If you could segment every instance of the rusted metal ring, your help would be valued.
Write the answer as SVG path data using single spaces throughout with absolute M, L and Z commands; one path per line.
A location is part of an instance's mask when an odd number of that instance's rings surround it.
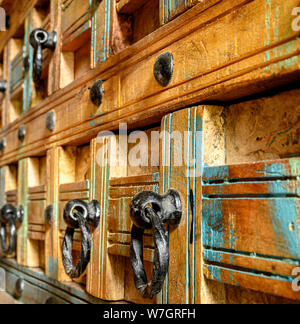
M 72 278 L 79 278 L 84 272 L 90 260 L 90 254 L 92 241 L 89 226 L 90 224 L 95 227 L 99 224 L 100 216 L 100 207 L 98 201 L 93 201 L 89 204 L 81 200 L 75 199 L 67 203 L 64 209 L 64 219 L 68 226 L 65 235 L 62 246 L 63 262 L 66 273 Z M 81 232 L 81 251 L 79 261 L 75 267 L 73 264 L 73 259 L 72 252 L 74 232 L 76 228 L 80 228 Z
M 169 246 L 166 229 L 158 215 L 151 208 L 146 210 L 152 226 L 153 238 L 155 245 L 155 252 L 153 272 L 151 280 L 148 283 L 143 261 L 143 239 L 144 229 L 136 227 L 135 225 L 132 226 L 131 237 L 131 241 L 130 258 L 132 267 L 134 274 L 134 281 L 137 289 L 143 298 L 147 299 L 151 299 L 161 291 L 168 271 L 169 263 Z
M 177 226 L 179 224 L 182 216 L 182 206 L 180 196 L 177 191 L 171 189 L 164 196 L 150 191 L 145 191 L 140 193 L 133 198 L 130 207 L 130 216 L 133 222 L 131 234 L 131 239 L 130 258 L 132 267 L 134 274 L 134 281 L 137 289 L 143 298 L 151 299 L 160 292 L 163 286 L 165 278 L 167 274 L 169 265 L 169 246 L 167 232 L 164 223 Z M 148 283 L 143 261 L 143 238 L 144 230 L 152 228 L 153 238 L 155 246 L 154 268 L 151 280 Z
M 2 207 L 0 215 L 0 238 L 2 250 L 5 255 L 10 255 L 14 253 L 16 248 L 16 240 L 17 236 L 16 227 L 16 222 L 18 219 L 18 213 L 17 209 L 13 206 L 9 204 L 7 204 Z M 7 234 L 9 235 L 9 245 L 7 245 Z M 9 228 L 9 233 L 7 233 L 7 227 Z

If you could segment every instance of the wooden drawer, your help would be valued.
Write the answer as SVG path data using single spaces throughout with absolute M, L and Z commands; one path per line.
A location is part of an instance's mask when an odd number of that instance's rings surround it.
M 300 161 L 298 157 L 294 159 L 270 161 L 257 163 L 205 168 L 203 173 L 202 202 L 202 243 L 204 247 L 204 270 L 209 278 L 230 284 L 285 297 L 291 299 L 300 299 L 299 292 L 293 291 L 292 284 L 295 278 L 292 274 L 294 269 L 300 265 L 299 232 L 300 201 L 299 196 L 299 181 Z
M 186 172 L 190 171 L 190 167 L 182 166 L 173 168 L 173 154 L 179 150 L 184 161 L 187 154 L 178 142 L 169 141 L 169 131 L 174 131 L 184 137 L 184 133 L 191 129 L 189 146 L 194 141 L 201 143 L 201 137 L 197 137 L 197 129 L 201 124 L 201 109 L 190 108 L 170 115 L 163 119 L 161 127 L 147 128 L 141 136 L 143 140 L 139 147 L 141 149 L 140 156 L 144 156 L 144 161 L 140 160 L 138 165 L 130 163 L 134 149 L 134 141 L 129 133 L 128 143 L 126 138 L 119 136 L 118 156 L 121 157 L 122 165 L 105 166 L 106 154 L 101 148 L 102 139 L 114 151 L 114 140 L 112 136 L 106 138 L 98 137 L 97 142 L 98 162 L 95 166 L 95 197 L 99 200 L 103 212 L 99 227 L 95 230 L 91 262 L 89 268 L 87 280 L 87 291 L 94 296 L 106 300 L 122 300 L 140 303 L 178 303 L 195 302 L 198 298 L 193 292 L 198 291 L 199 285 L 193 263 L 196 258 L 197 245 L 201 244 L 198 237 L 190 243 L 189 227 L 193 224 L 189 203 L 190 190 L 188 186 L 189 178 L 186 178 Z M 148 191 L 165 193 L 174 186 L 182 198 L 183 216 L 179 227 L 169 232 L 170 248 L 170 264 L 169 271 L 163 291 L 151 300 L 142 298 L 134 286 L 133 273 L 129 257 L 130 253 L 131 232 L 132 222 L 130 218 L 130 203 L 135 195 L 143 191 Z M 154 245 L 152 237 L 152 230 L 144 232 L 144 258 L 146 270 L 149 278 L 152 272 L 154 257 Z M 152 152 L 150 144 L 152 137 L 158 135 L 158 141 L 152 143 Z M 172 152 L 172 159 L 167 159 L 166 152 Z M 115 159 L 110 155 L 112 164 Z M 163 162 L 159 168 L 159 161 Z M 188 285 L 190 279 L 193 283 Z M 159 139 L 161 133 L 161 144 Z

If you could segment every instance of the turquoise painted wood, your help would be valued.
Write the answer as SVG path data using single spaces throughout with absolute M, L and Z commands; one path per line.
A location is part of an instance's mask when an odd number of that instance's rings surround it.
M 23 112 L 27 112 L 31 106 L 32 91 L 33 73 L 33 49 L 29 42 L 30 35 L 33 29 L 32 22 L 32 15 L 31 11 L 29 15 L 25 20 L 25 27 L 24 48 L 24 58 L 28 57 L 28 59 L 29 67 L 27 71 L 24 71 L 24 75 L 23 96 Z
M 201 0 L 160 0 L 160 10 L 161 24 L 164 24 L 171 20 L 183 12 L 197 3 L 201 2 Z
M 90 4 L 92 16 L 92 37 L 91 41 L 92 47 L 92 57 L 94 66 L 98 65 L 106 60 L 111 52 L 110 47 L 111 22 L 112 8 L 112 0 L 105 0 L 101 1 L 95 0 L 90 0 Z
M 170 263 L 169 272 L 167 276 L 164 289 L 161 294 L 161 299 L 164 304 L 196 304 L 200 302 L 200 280 L 199 271 L 196 266 L 200 261 L 200 214 L 198 214 L 201 209 L 201 199 L 197 198 L 201 196 L 201 170 L 203 158 L 202 138 L 203 132 L 203 128 L 202 107 L 192 107 L 168 115 L 163 119 L 161 128 L 162 132 L 161 153 L 160 186 L 160 192 L 164 193 L 171 189 L 175 189 L 181 197 L 183 209 L 182 219 L 180 225 L 175 229 L 168 228 Z
M 293 299 L 300 299 L 300 295 L 293 291 L 292 284 L 295 278 L 292 274 L 293 269 L 300 266 L 300 179 L 300 158 L 293 159 L 237 165 L 204 168 L 202 182 L 202 242 L 204 249 L 203 253 L 208 277 L 214 280 L 278 295 Z
M 10 83 L 10 88 L 11 94 L 12 94 L 18 90 L 22 85 L 24 76 L 23 63 L 23 50 L 21 50 L 16 56 L 10 64 L 10 76 L 11 74 Z

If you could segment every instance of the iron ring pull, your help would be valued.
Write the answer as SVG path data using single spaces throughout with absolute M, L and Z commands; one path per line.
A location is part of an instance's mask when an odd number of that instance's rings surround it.
M 133 198 L 130 207 L 130 216 L 133 222 L 131 234 L 130 258 L 134 276 L 134 281 L 137 289 L 143 298 L 147 299 L 151 299 L 161 291 L 169 268 L 169 243 L 165 224 L 176 226 L 180 223 L 182 215 L 182 205 L 180 196 L 176 190 L 169 190 L 165 195 L 161 196 L 151 191 L 147 191 L 140 193 Z M 155 248 L 154 266 L 151 280 L 148 283 L 143 261 L 143 236 L 145 229 L 152 229 Z
M 2 207 L 0 214 L 0 238 L 2 250 L 5 255 L 10 255 L 14 253 L 16 249 L 16 243 L 17 235 L 16 226 L 16 222 L 21 223 L 23 222 L 24 214 L 24 210 L 22 205 L 18 209 L 10 204 L 7 204 Z M 7 234 L 9 234 L 9 245 L 7 245 Z M 9 229 L 9 233 L 7 233 L 7 224 Z
M 98 201 L 94 200 L 89 204 L 81 200 L 76 199 L 68 202 L 64 209 L 64 219 L 68 226 L 65 235 L 62 246 L 62 254 L 65 271 L 70 278 L 79 278 L 84 272 L 90 260 L 90 254 L 92 241 L 89 226 L 90 225 L 95 228 L 97 227 L 100 221 L 100 207 Z M 74 232 L 78 227 L 81 231 L 81 251 L 79 260 L 76 266 L 73 265 L 73 261 L 72 252 Z
M 42 72 L 43 58 L 43 53 L 42 53 L 44 49 L 49 49 L 53 51 L 55 50 L 57 42 L 57 34 L 55 31 L 51 32 L 48 32 L 43 29 L 39 28 L 34 30 L 33 30 L 30 35 L 30 43 L 33 48 L 34 48 L 33 71 L 33 79 L 36 86 L 40 86 Z

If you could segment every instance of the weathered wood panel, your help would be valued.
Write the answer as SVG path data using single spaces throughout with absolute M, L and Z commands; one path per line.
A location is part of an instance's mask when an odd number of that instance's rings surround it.
M 204 249 L 205 270 L 208 278 L 222 282 L 292 299 L 299 300 L 299 294 L 292 289 L 293 276 L 291 271 L 300 265 L 299 228 L 300 203 L 299 196 L 299 176 L 300 170 L 299 157 L 294 159 L 263 162 L 258 163 L 205 168 L 203 173 L 202 224 L 202 242 Z
M 287 1 L 284 6 L 276 2 L 267 7 L 263 0 L 250 1 L 244 1 L 226 2 L 222 2 L 216 6 L 208 7 L 208 3 L 193 7 L 185 17 L 181 16 L 177 21 L 171 22 L 153 34 L 155 41 L 146 38 L 105 63 L 95 70 L 74 83 L 62 92 L 58 92 L 30 112 L 22 121 L 26 124 L 30 124 L 30 128 L 43 130 L 46 110 L 59 107 L 63 101 L 65 107 L 72 106 L 72 116 L 76 116 L 76 121 L 65 121 L 64 127 L 60 128 L 52 135 L 46 132 L 28 132 L 35 135 L 33 139 L 27 142 L 26 153 L 20 152 L 22 156 L 48 148 L 54 143 L 61 145 L 66 144 L 69 140 L 81 142 L 90 139 L 100 130 L 116 128 L 119 121 L 132 122 L 144 119 L 144 124 L 151 113 L 151 121 L 157 121 L 168 111 L 206 99 L 226 100 L 239 97 L 294 80 L 298 69 L 297 58 L 298 54 L 297 33 L 290 29 L 293 17 L 287 14 L 297 3 L 293 0 Z M 84 93 L 87 81 L 101 77 L 107 79 L 118 72 L 111 91 L 106 92 L 105 96 L 110 104 L 108 114 L 96 115 L 92 113 L 83 115 L 82 97 L 78 105 L 74 96 Z M 155 82 L 152 71 L 154 61 L 163 49 L 173 52 L 175 62 L 185 62 L 182 69 L 176 69 L 170 86 L 162 90 Z M 2 165 L 15 158 L 20 143 L 14 138 L 20 121 L 4 130 L 3 134 L 7 139 L 7 154 L 1 160 Z M 272 17 L 279 34 L 272 34 L 272 25 L 268 30 L 264 26 L 266 17 Z M 236 40 L 230 39 L 225 42 L 219 38 L 225 32 L 236 35 Z M 189 19 L 191 29 L 188 34 L 180 27 L 185 21 Z M 202 42 L 207 50 L 198 50 L 194 45 Z M 204 10 L 206 14 L 199 15 L 197 19 L 190 18 Z M 139 80 L 139 87 L 134 86 L 135 80 Z M 255 33 L 257 29 L 264 30 L 264 33 Z M 235 27 L 239 30 L 224 30 Z M 284 30 L 289 30 L 289 35 L 284 34 Z M 277 18 L 275 10 L 280 10 Z M 81 116 L 79 124 L 77 116 Z M 139 55 L 132 55 L 133 51 Z M 208 20 L 214 23 L 207 24 Z M 176 28 L 176 32 L 170 33 Z

